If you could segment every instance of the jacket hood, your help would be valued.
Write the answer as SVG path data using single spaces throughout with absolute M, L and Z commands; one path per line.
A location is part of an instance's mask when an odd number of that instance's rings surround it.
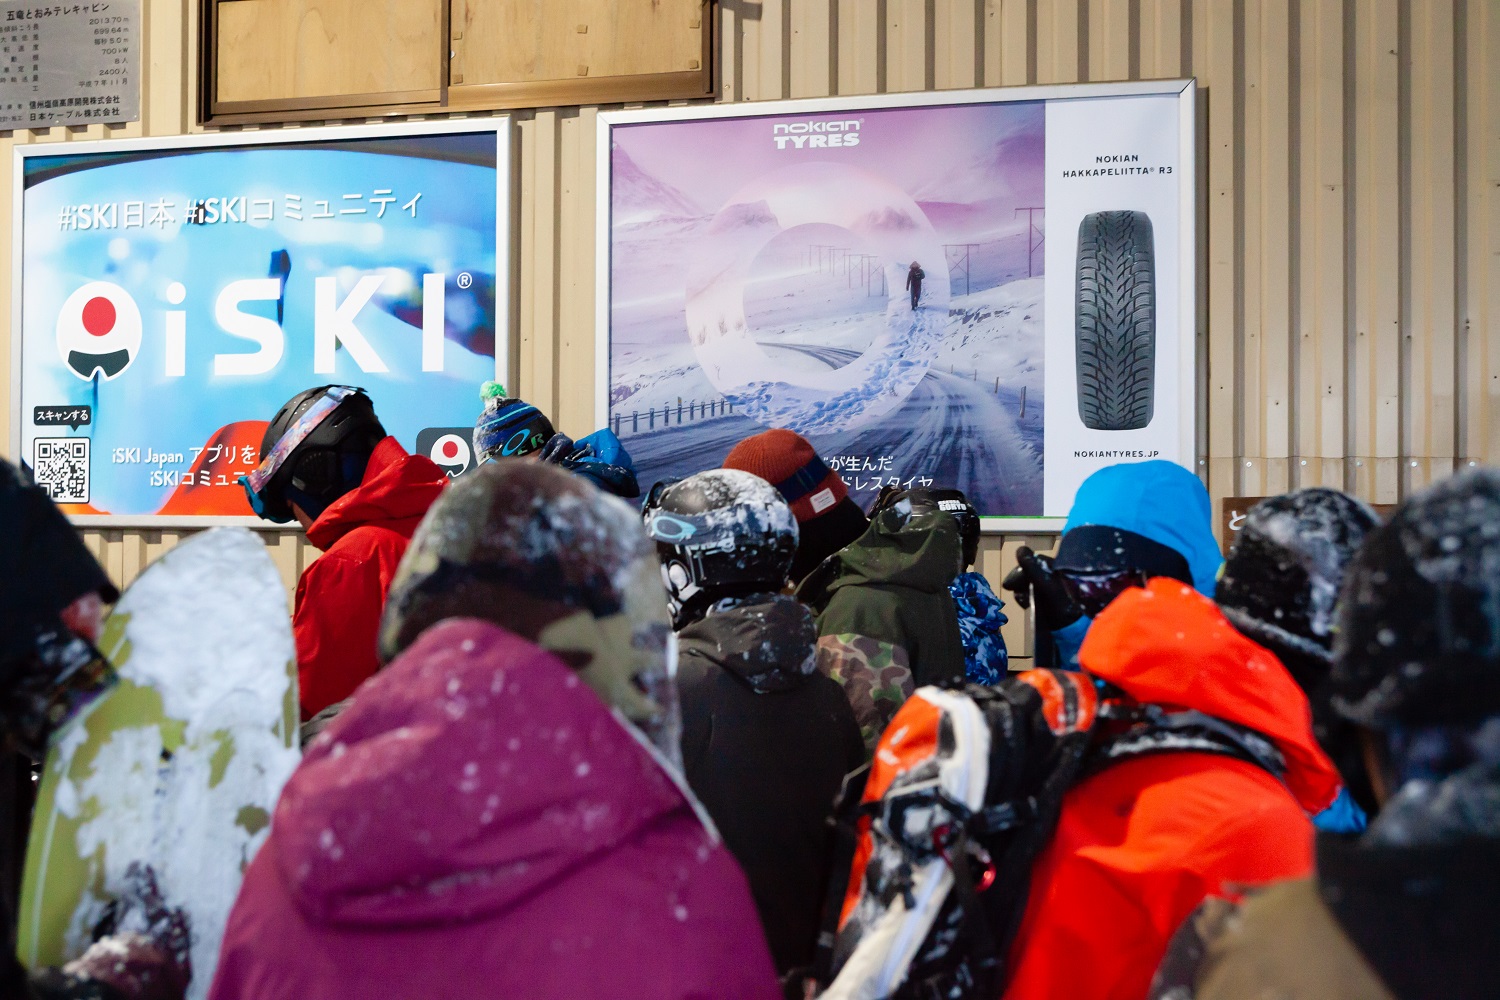
M 311 920 L 328 924 L 385 927 L 466 921 L 494 913 L 543 891 L 563 875 L 601 858 L 671 813 L 694 808 L 634 729 L 619 721 L 562 660 L 495 625 L 471 619 L 453 619 L 435 625 L 363 688 L 350 706 L 314 741 L 282 793 L 274 818 L 275 863 L 300 910 Z
M 1212 598 L 1223 558 L 1212 532 L 1211 500 L 1202 482 L 1188 470 L 1168 461 L 1154 460 L 1137 463 L 1124 463 L 1100 469 L 1087 478 L 1078 489 L 1063 533 L 1084 525 L 1102 525 L 1134 532 L 1180 553 L 1187 560 L 1196 590 Z
M 785 691 L 801 686 L 816 670 L 815 646 L 818 636 L 814 617 L 807 607 L 791 596 L 763 594 L 745 598 L 731 598 L 714 603 L 703 618 L 688 625 L 677 633 L 681 649 L 703 657 L 739 678 L 758 693 Z
M 877 514 L 861 537 L 838 553 L 835 577 L 828 587 L 830 592 L 846 586 L 881 584 L 901 586 L 928 593 L 944 592 L 958 573 L 962 550 L 962 544 L 957 523 L 953 518 L 934 514 L 911 515 L 909 505 L 899 503 Z
M 361 485 L 333 503 L 307 528 L 308 541 L 324 552 L 351 530 L 366 525 L 386 526 L 409 537 L 447 482 L 446 473 L 428 458 L 408 454 L 395 438 L 387 436 L 372 451 Z
M 1275 656 L 1237 631 L 1211 601 L 1183 583 L 1159 577 L 1143 588 L 1133 588 L 1116 598 L 1093 623 L 1080 649 L 1080 663 L 1091 674 L 1115 685 L 1141 703 L 1201 711 L 1216 718 L 1252 729 L 1270 739 L 1286 759 L 1285 783 L 1301 806 L 1313 815 L 1330 805 L 1341 787 L 1340 776 L 1313 736 L 1310 708 L 1306 696 Z

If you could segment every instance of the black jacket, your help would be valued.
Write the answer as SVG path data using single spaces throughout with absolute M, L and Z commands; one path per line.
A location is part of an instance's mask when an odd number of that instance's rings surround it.
M 726 845 L 746 873 L 779 973 L 810 963 L 816 939 L 832 844 L 826 823 L 845 774 L 864 763 L 863 742 L 841 686 L 816 671 L 814 651 L 817 635 L 810 611 L 792 597 L 766 594 L 720 602 L 702 619 L 680 630 L 678 679 L 683 719 L 682 748 L 687 780 L 718 827 Z

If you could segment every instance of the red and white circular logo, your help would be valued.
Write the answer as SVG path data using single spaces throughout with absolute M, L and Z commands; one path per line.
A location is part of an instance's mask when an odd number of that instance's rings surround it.
M 58 315 L 56 336 L 59 353 L 71 371 L 80 379 L 90 381 L 97 370 L 105 380 L 113 379 L 127 370 L 139 352 L 142 336 L 142 319 L 135 301 L 123 288 L 110 282 L 94 281 L 81 286 L 64 301 Z
M 471 443 L 458 433 L 443 433 L 433 441 L 427 455 L 433 462 L 441 467 L 452 477 L 459 475 L 468 469 L 471 459 Z

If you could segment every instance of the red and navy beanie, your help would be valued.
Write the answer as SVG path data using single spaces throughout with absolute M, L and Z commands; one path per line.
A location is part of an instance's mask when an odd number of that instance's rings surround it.
M 841 477 L 820 458 L 811 443 L 795 432 L 787 429 L 772 429 L 745 439 L 730 450 L 723 464 L 724 468 L 746 471 L 771 483 L 788 503 L 798 523 L 800 536 L 797 556 L 791 568 L 791 578 L 796 581 L 817 566 L 822 560 L 860 537 L 868 526 L 868 520 L 858 506 L 848 498 L 847 488 Z

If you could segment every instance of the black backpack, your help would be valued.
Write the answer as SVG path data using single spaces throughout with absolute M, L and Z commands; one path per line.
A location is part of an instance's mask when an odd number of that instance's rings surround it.
M 835 820 L 838 846 L 812 978 L 827 987 L 818 996 L 840 1000 L 995 999 L 1006 985 L 1005 960 L 1025 912 L 1033 864 L 1054 833 L 1065 793 L 1083 778 L 1126 759 L 1159 752 L 1190 751 L 1226 754 L 1251 761 L 1280 776 L 1285 766 L 1273 744 L 1263 736 L 1199 712 L 1138 705 L 1113 688 L 1103 692 L 1087 674 L 1058 670 L 1034 670 L 1013 675 L 994 688 L 973 684 L 919 689 L 900 709 L 881 737 L 873 763 L 847 780 Z

